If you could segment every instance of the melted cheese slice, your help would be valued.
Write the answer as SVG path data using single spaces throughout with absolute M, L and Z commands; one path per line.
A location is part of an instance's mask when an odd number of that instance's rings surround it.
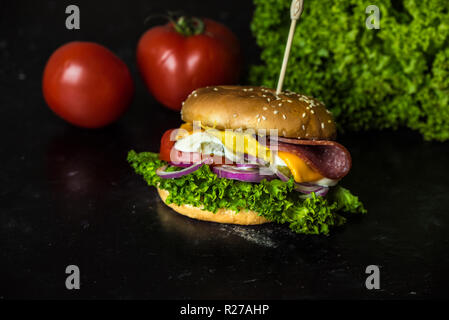
M 238 132 L 230 130 L 218 130 L 210 129 L 206 132 L 220 139 L 224 146 L 233 153 L 239 155 L 248 154 L 248 155 L 262 159 L 267 162 L 271 162 L 271 150 L 267 147 L 259 143 L 250 133 Z
M 192 123 L 183 123 L 180 127 L 180 128 L 185 130 L 189 132 L 190 134 L 193 133 L 193 127 Z
M 282 159 L 290 170 L 292 174 L 295 181 L 300 183 L 303 182 L 309 182 L 319 180 L 325 177 L 313 169 L 308 165 L 301 158 L 296 155 L 291 153 L 278 151 L 278 157 Z
M 192 123 L 183 123 L 180 127 L 177 133 L 176 140 L 179 140 L 193 133 L 193 127 Z M 202 129 L 197 129 L 198 131 L 202 131 Z

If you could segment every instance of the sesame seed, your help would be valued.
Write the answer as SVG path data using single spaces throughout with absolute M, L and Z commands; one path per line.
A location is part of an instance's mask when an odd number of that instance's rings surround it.
M 276 114 L 278 113 L 278 110 L 274 110 L 273 113 Z
M 253 91 L 254 89 L 253 88 L 249 88 L 248 91 Z
M 214 91 L 218 91 L 218 88 L 214 87 L 213 89 Z
M 285 121 L 286 117 L 284 113 L 282 116 Z
M 267 106 L 266 108 L 264 105 L 263 110 L 267 110 Z
M 323 121 L 321 124 L 321 127 L 323 130 L 325 125 Z
M 257 120 L 258 124 L 261 120 L 259 117 Z
M 194 97 L 197 97 L 197 93 L 194 93 Z
M 183 100 L 182 105 L 184 105 L 184 101 Z
M 264 116 L 261 117 L 263 118 L 261 119 L 266 120 L 266 117 Z
M 292 103 L 292 100 L 286 100 L 290 103 Z
M 282 106 L 282 103 L 279 103 L 278 106 Z
M 267 98 L 267 101 L 270 102 L 272 100 L 269 98 Z
M 329 114 L 330 114 L 332 113 L 328 110 L 325 111 Z
M 266 95 L 264 94 L 262 94 L 262 97 L 266 97 Z
M 331 123 L 333 121 L 329 120 L 328 119 L 328 123 Z
M 305 129 L 305 125 L 303 123 L 302 128 L 304 131 Z
M 315 113 L 314 110 L 311 110 L 311 113 L 314 114 Z
M 256 118 L 259 118 L 260 116 L 260 114 L 258 114 L 257 113 Z
M 245 88 L 243 88 L 243 91 L 246 92 L 248 90 Z
M 306 113 L 304 112 L 302 115 L 303 119 L 304 118 L 306 117 Z

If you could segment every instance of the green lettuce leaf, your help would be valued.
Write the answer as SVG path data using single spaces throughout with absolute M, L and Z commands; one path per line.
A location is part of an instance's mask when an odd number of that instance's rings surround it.
M 128 154 L 127 160 L 137 173 L 143 176 L 148 185 L 158 187 L 169 192 L 166 202 L 179 205 L 190 204 L 214 212 L 221 208 L 231 209 L 238 212 L 244 209 L 252 210 L 271 221 L 288 225 L 294 232 L 306 234 L 323 234 L 327 235 L 332 227 L 344 224 L 347 219 L 340 214 L 349 213 L 366 213 L 362 203 L 346 189 L 337 186 L 329 199 L 312 194 L 310 198 L 302 199 L 299 193 L 293 190 L 294 185 L 293 178 L 286 182 L 277 179 L 269 181 L 264 180 L 260 183 L 252 183 L 220 178 L 213 173 L 207 165 L 203 165 L 199 170 L 176 179 L 162 179 L 156 174 L 156 170 L 167 163 L 158 159 L 157 153 L 145 152 L 137 153 L 132 150 Z M 180 170 L 172 167 L 168 170 Z
M 337 204 L 336 209 L 343 211 L 347 213 L 367 213 L 367 211 L 359 200 L 357 196 L 353 195 L 348 189 L 339 186 L 332 189 L 328 196 L 331 200 Z

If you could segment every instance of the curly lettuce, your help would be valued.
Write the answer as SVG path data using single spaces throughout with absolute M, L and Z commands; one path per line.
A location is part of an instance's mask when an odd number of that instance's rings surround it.
M 346 213 L 355 214 L 364 214 L 366 211 L 359 199 L 347 190 L 341 187 L 336 187 L 329 198 L 320 197 L 313 194 L 311 198 L 301 199 L 299 193 L 293 190 L 294 184 L 292 179 L 286 182 L 277 179 L 269 181 L 264 180 L 260 183 L 252 183 L 220 178 L 211 171 L 208 165 L 204 165 L 193 173 L 174 179 L 162 179 L 156 174 L 156 170 L 167 163 L 158 159 L 157 153 L 145 152 L 137 153 L 132 150 L 128 153 L 127 159 L 135 172 L 143 176 L 148 185 L 158 187 L 169 192 L 166 202 L 179 205 L 186 204 L 201 207 L 208 211 L 215 212 L 221 208 L 231 209 L 238 212 L 244 209 L 252 210 L 271 221 L 289 225 L 290 229 L 297 233 L 308 234 L 323 234 L 327 235 L 332 227 L 339 226 L 345 223 L 346 219 L 342 214 Z M 177 168 L 171 167 L 167 170 L 178 170 Z
M 307 2 L 296 30 L 284 84 L 284 88 L 314 96 L 324 101 L 335 116 L 340 130 L 353 131 L 407 127 L 419 131 L 426 140 L 449 140 L 449 2 L 445 0 L 379 0 L 372 3 L 362 0 L 321 0 Z M 255 8 L 251 28 L 261 51 L 262 65 L 253 65 L 250 71 L 249 82 L 257 85 L 276 86 L 290 21 L 289 12 L 291 0 L 254 0 Z M 367 18 L 366 7 L 373 3 L 380 9 L 380 29 L 368 29 L 365 24 Z

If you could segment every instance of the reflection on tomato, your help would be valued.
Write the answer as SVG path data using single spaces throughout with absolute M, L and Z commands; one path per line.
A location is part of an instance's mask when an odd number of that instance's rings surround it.
M 60 47 L 50 57 L 46 65 L 43 76 L 43 94 L 48 105 L 58 116 L 75 125 L 88 128 L 96 128 L 105 126 L 117 120 L 129 106 L 134 92 L 134 85 L 129 71 L 124 62 L 103 46 L 89 42 L 71 42 Z

